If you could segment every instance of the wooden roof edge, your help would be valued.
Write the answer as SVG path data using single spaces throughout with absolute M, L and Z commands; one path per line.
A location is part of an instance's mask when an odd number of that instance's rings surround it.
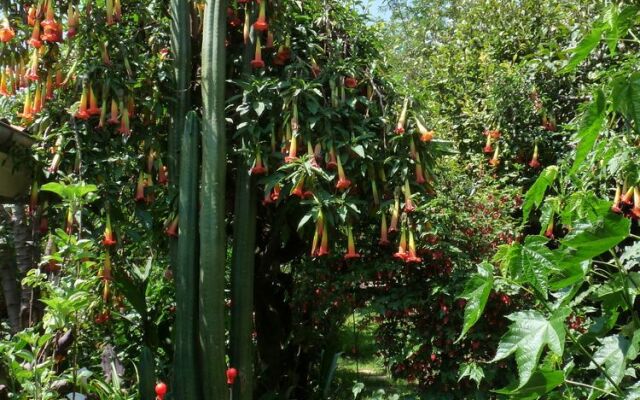
M 0 119 L 0 147 L 11 147 L 14 143 L 21 145 L 25 147 L 29 147 L 35 143 L 35 141 L 32 137 L 28 135 L 26 129 L 22 127 L 16 126 L 9 124 L 5 119 Z

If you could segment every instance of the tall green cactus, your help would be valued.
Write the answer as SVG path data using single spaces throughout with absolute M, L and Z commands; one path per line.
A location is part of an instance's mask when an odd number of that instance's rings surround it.
M 256 206 L 257 202 L 255 180 L 248 172 L 249 168 L 244 159 L 239 158 L 235 194 L 233 246 L 233 255 L 231 276 L 232 286 L 232 305 L 231 328 L 231 363 L 239 372 L 239 377 L 234 386 L 233 398 L 237 400 L 253 400 L 253 345 L 252 341 L 253 323 L 253 302 L 256 230 Z M 251 29 L 251 45 L 245 46 L 243 57 L 243 75 L 249 75 L 252 69 L 250 63 L 255 49 L 255 32 Z M 255 16 L 256 6 L 251 2 L 246 10 L 252 14 L 251 21 Z
M 176 306 L 174 376 L 173 392 L 176 399 L 200 399 L 197 372 L 197 348 L 196 344 L 197 330 L 197 301 L 198 297 L 197 278 L 198 269 L 197 258 L 197 241 L 198 167 L 199 161 L 197 155 L 198 150 L 199 130 L 198 117 L 194 111 L 188 113 L 186 127 L 181 139 L 181 146 L 179 188 L 179 227 L 178 258 L 176 268 Z
M 239 372 L 239 378 L 234 387 L 234 400 L 253 400 L 253 347 L 252 343 L 253 321 L 253 301 L 254 279 L 256 220 L 256 191 L 254 185 L 254 180 L 248 172 L 249 168 L 243 168 L 244 163 L 240 163 L 236 184 L 233 260 L 232 265 L 232 304 L 231 335 L 231 363 Z
M 180 138 L 185 130 L 185 117 L 191 106 L 191 97 L 190 84 L 192 68 L 192 58 L 190 28 L 190 0 L 170 0 L 171 30 L 171 45 L 174 58 L 174 71 L 176 104 L 173 113 L 173 125 L 168 137 L 168 167 L 171 178 L 170 182 L 173 188 L 177 185 L 178 171 L 178 153 L 180 145 Z
M 226 244 L 225 229 L 225 194 L 226 150 L 224 102 L 226 71 L 225 37 L 226 29 L 226 0 L 209 0 L 204 11 L 204 23 L 201 59 L 203 105 L 201 201 L 202 205 L 200 219 L 200 244 L 199 339 L 202 350 L 201 357 L 201 382 L 204 400 L 221 400 L 227 398 L 227 390 L 225 378 L 225 348 L 224 301 Z

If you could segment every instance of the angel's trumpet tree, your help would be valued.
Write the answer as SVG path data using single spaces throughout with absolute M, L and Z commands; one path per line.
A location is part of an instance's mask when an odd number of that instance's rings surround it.
M 250 63 L 253 68 L 256 69 L 260 69 L 265 67 L 265 64 L 262 58 L 262 50 L 261 41 L 259 37 L 257 37 L 254 58 Z
M 415 211 L 416 208 L 414 203 L 413 203 L 411 190 L 410 187 L 409 182 L 406 178 L 403 189 L 403 192 L 405 199 L 404 211 L 407 213 L 411 213 L 411 212 Z
M 492 158 L 489 160 L 489 164 L 493 167 L 496 168 L 498 167 L 500 163 L 500 160 L 499 155 L 500 157 L 499 148 L 499 144 L 497 144 Z
M 310 253 L 312 257 L 317 256 L 318 252 L 318 246 L 322 240 L 324 224 L 323 221 L 323 216 L 322 212 L 319 212 L 318 217 L 316 221 L 316 225 L 312 245 L 311 253 Z
M 344 259 L 347 260 L 360 258 L 360 254 L 356 251 L 355 244 L 353 236 L 353 229 L 351 225 L 348 225 L 347 229 L 348 239 L 347 253 L 344 255 Z
M 492 146 L 492 138 L 488 131 L 485 132 L 486 137 L 486 141 L 485 145 L 483 149 L 483 152 L 487 154 L 490 154 L 494 152 L 494 150 Z
M 90 115 L 87 108 L 88 100 L 88 90 L 86 85 L 84 85 L 79 104 L 78 111 L 73 115 L 77 119 L 86 120 L 90 118 Z
M 322 232 L 322 237 L 321 241 L 320 248 L 318 251 L 317 256 L 320 257 L 325 256 L 329 254 L 328 229 L 328 224 L 326 220 L 324 222 L 324 226 Z
M 403 225 L 401 232 L 401 233 L 398 250 L 397 252 L 393 254 L 393 257 L 399 260 L 404 261 L 407 259 L 408 255 L 406 247 L 407 247 L 406 234 L 406 230 L 404 226 Z
M 419 133 L 420 135 L 420 141 L 424 142 L 424 143 L 432 141 L 434 136 L 434 132 L 427 129 L 420 119 L 417 115 L 414 119 Z
M 529 166 L 534 169 L 538 169 L 541 165 L 539 161 L 538 143 L 537 145 L 537 142 L 534 146 L 534 150 L 533 153 L 532 158 L 529 163 Z
M 165 234 L 170 237 L 178 237 L 178 233 L 179 217 L 177 214 L 168 224 L 166 229 L 165 230 Z
M 383 211 L 381 215 L 380 240 L 379 238 L 378 244 L 381 246 L 388 246 L 390 242 L 388 238 L 388 231 L 386 215 Z
M 422 259 L 421 258 L 417 256 L 415 243 L 413 231 L 412 229 L 409 229 L 409 235 L 408 252 L 407 256 L 405 260 L 408 263 L 418 263 L 422 261 Z
M 106 224 L 104 232 L 104 236 L 102 242 L 104 246 L 112 246 L 116 244 L 116 241 L 113 234 L 111 223 L 110 215 L 107 211 L 106 220 Z
M 261 0 L 260 3 L 259 13 L 258 17 L 256 21 L 253 25 L 254 29 L 257 31 L 263 32 L 268 30 L 268 24 L 266 20 L 266 4 L 267 0 Z
M 12 40 L 15 36 L 15 32 L 11 27 L 8 20 L 6 19 L 7 18 L 3 19 L 2 24 L 0 27 L 0 42 L 7 43 Z
M 611 210 L 615 213 L 622 213 L 621 204 L 622 189 L 620 185 L 618 184 L 616 188 L 616 190 L 612 206 L 611 205 Z
M 98 106 L 98 100 L 91 84 L 89 84 L 89 90 L 88 94 L 89 98 L 89 107 L 86 111 L 90 114 L 89 115 L 93 116 L 101 114 L 101 110 Z
M 344 190 L 348 189 L 351 185 L 351 181 L 347 178 L 344 170 L 342 165 L 340 156 L 338 153 L 337 157 L 338 177 L 338 181 L 336 184 L 336 188 L 339 190 Z
M 263 175 L 267 173 L 267 169 L 263 164 L 261 153 L 262 152 L 258 149 L 256 153 L 256 156 L 254 165 L 251 169 L 250 173 L 252 174 L 250 175 Z
M 398 224 L 400 212 L 400 199 L 398 194 L 396 190 L 396 193 L 394 193 L 394 205 L 392 211 L 391 221 L 389 229 L 389 233 L 392 233 L 397 232 L 398 228 Z

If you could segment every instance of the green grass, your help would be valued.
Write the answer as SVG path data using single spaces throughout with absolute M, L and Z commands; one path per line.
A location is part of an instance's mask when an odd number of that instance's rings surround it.
M 334 385 L 338 394 L 335 399 L 345 400 L 354 398 L 353 391 L 355 385 L 360 382 L 364 387 L 358 396 L 357 400 L 385 400 L 400 399 L 404 400 L 419 399 L 417 388 L 402 380 L 394 380 L 385 368 L 383 360 L 376 355 L 377 349 L 374 333 L 377 328 L 376 324 L 366 321 L 367 309 L 347 318 L 340 330 L 340 341 L 343 345 L 344 352 L 338 363 Z M 354 328 L 354 317 L 355 319 L 355 331 Z

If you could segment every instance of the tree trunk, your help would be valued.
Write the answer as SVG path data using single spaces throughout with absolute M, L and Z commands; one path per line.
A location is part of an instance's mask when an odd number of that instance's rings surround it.
M 8 239 L 6 244 L 0 244 L 0 279 L 10 327 L 13 332 L 19 331 L 20 326 L 20 289 L 16 273 L 16 264 L 9 243 Z M 2 205 L 0 208 L 0 225 L 7 227 L 10 217 Z
M 13 235 L 17 272 L 19 279 L 24 278 L 29 271 L 34 267 L 34 251 L 33 232 L 26 219 L 24 205 L 16 204 L 12 206 L 11 220 L 13 227 Z M 22 286 L 20 301 L 20 314 L 21 328 L 26 328 L 31 326 L 40 319 L 37 312 L 38 308 L 34 306 L 36 302 L 36 293 L 33 288 L 26 286 Z
M 204 12 L 203 42 L 201 56 L 203 112 L 202 147 L 202 176 L 200 230 L 199 323 L 199 339 L 202 350 L 201 355 L 201 382 L 204 400 L 221 400 L 228 396 L 225 377 L 225 271 L 226 249 L 225 212 L 226 141 L 225 132 L 225 90 L 226 70 L 225 49 L 226 19 L 226 0 L 209 0 Z

